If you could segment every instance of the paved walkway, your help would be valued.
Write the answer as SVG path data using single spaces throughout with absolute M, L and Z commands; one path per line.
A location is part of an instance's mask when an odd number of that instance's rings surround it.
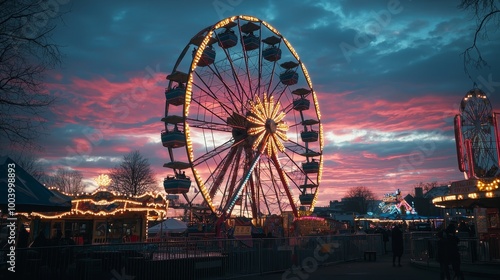
M 311 280 L 370 280 L 385 279 L 390 280 L 394 279 L 417 280 L 426 280 L 439 279 L 439 267 L 431 264 L 410 262 L 407 255 L 403 255 L 402 262 L 402 267 L 392 267 L 392 255 L 387 255 L 377 256 L 376 262 L 372 262 L 360 260 L 323 266 L 309 272 L 305 271 L 288 271 L 272 274 L 252 276 L 238 279 L 248 280 L 252 279 L 265 280 L 300 280 L 304 279 Z M 500 264 L 495 265 L 490 265 L 482 267 L 477 265 L 464 265 L 463 270 L 465 275 L 465 279 L 470 280 L 493 279 L 500 279 Z M 470 270 L 475 267 L 473 271 Z
M 464 263 L 461 265 L 461 269 L 464 273 L 466 279 L 474 279 L 471 277 L 483 277 L 477 279 L 500 279 L 500 262 L 495 262 L 487 263 L 480 262 L 476 263 Z M 430 270 L 439 271 L 439 264 L 436 262 L 432 262 L 428 263 L 423 261 L 412 261 L 411 263 L 415 268 Z

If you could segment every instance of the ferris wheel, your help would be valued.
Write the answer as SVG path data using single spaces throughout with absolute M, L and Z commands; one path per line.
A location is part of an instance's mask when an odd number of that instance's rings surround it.
M 186 194 L 193 183 L 206 206 L 219 217 L 242 216 L 257 219 L 267 215 L 289 213 L 297 216 L 311 212 L 316 202 L 322 173 L 323 157 L 323 134 L 317 97 L 305 66 L 292 46 L 277 30 L 265 21 L 249 16 L 233 16 L 201 30 L 188 43 L 179 56 L 171 73 L 167 76 L 168 84 L 165 93 L 166 98 L 164 123 L 166 129 L 161 133 L 163 146 L 167 148 L 169 161 L 163 165 L 171 171 L 163 183 L 167 193 Z
M 460 113 L 455 116 L 454 124 L 459 170 L 463 172 L 466 179 L 473 178 L 491 178 L 498 174 L 500 154 L 498 138 L 498 127 L 495 113 L 492 113 L 492 107 L 490 101 L 482 90 L 478 89 L 473 89 L 468 92 L 462 100 L 460 104 Z

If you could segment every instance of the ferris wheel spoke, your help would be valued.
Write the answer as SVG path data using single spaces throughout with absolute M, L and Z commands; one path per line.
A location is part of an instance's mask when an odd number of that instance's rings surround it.
M 240 23 L 238 20 L 238 28 L 239 30 L 241 47 L 244 58 L 245 73 L 247 77 L 248 87 L 248 92 L 253 93 L 252 83 L 252 79 L 250 75 L 249 62 L 249 57 L 246 49 L 245 48 L 244 38 L 242 34 L 243 32 L 241 28 L 242 28 Z M 261 41 L 262 27 L 262 25 L 259 21 L 259 42 Z M 259 52 L 257 53 L 261 53 L 261 50 L 260 43 L 257 51 Z
M 208 90 L 208 91 L 204 90 L 202 87 L 195 83 L 193 83 L 193 85 L 204 93 L 211 98 L 213 102 L 219 104 L 224 111 L 225 111 L 228 116 L 231 112 L 237 108 L 232 108 L 228 105 L 232 104 L 229 102 L 222 102 L 221 98 L 220 98 L 211 90 L 210 86 L 206 84 L 204 80 L 200 78 L 203 84 Z M 192 102 L 194 102 L 200 106 L 201 106 L 209 112 L 210 112 L 210 109 L 205 106 L 201 104 L 201 102 L 195 99 L 192 99 Z M 199 78 L 199 75 L 196 71 L 195 73 Z
M 272 89 L 273 90 L 268 90 L 267 95 L 268 93 L 268 96 L 274 95 L 276 91 L 277 91 L 280 86 L 282 86 L 285 88 L 283 90 L 287 88 L 289 86 L 283 85 L 282 85 L 280 81 L 278 80 Z M 276 100 L 280 101 L 279 100 L 278 95 L 277 97 L 276 95 Z M 272 84 L 269 84 L 269 89 L 271 85 Z
M 294 182 L 299 181 L 303 181 L 305 185 L 306 184 L 316 184 L 314 180 L 310 177 L 308 175 L 297 162 L 293 160 L 293 159 L 289 154 L 285 152 L 284 154 L 285 154 L 289 161 L 294 165 L 290 168 L 293 168 L 295 171 L 292 173 L 298 173 L 300 174 L 300 178 L 293 178 L 289 175 L 293 172 L 285 173 L 288 177 L 290 182 L 294 183 L 297 188 L 299 188 L 299 185 Z
M 196 119 L 188 118 L 185 120 L 189 121 L 189 126 L 192 128 L 209 129 L 215 131 L 228 132 L 232 132 L 233 129 L 244 129 L 244 127 L 237 125 L 226 123 L 219 123 L 200 120 Z
M 256 183 L 254 179 L 254 176 L 251 176 L 249 180 L 248 185 L 250 189 L 249 195 L 250 197 L 250 206 L 252 214 L 253 217 L 257 217 L 259 213 L 258 212 L 259 201 L 257 193 L 257 189 Z M 259 169 L 256 169 L 255 173 L 259 173 Z
M 262 59 L 262 54 L 261 47 L 259 47 L 258 64 L 257 68 L 258 72 L 257 77 L 257 84 L 255 87 L 255 91 L 253 92 L 253 96 L 258 95 L 260 95 L 261 84 L 262 76 L 262 64 L 263 66 Z M 260 46 L 262 46 L 262 43 L 260 43 Z M 262 40 L 259 41 L 262 42 Z M 261 32 L 260 33 L 261 35 Z
M 276 179 L 273 173 L 272 162 L 269 160 L 268 162 L 271 181 L 270 182 L 269 191 L 273 193 L 273 195 L 268 197 L 278 198 L 281 197 L 280 191 L 278 186 L 279 186 L 281 182 L 280 183 L 276 182 Z M 283 209 L 279 199 L 275 202 L 276 203 L 281 213 Z M 266 206 L 268 210 L 268 212 L 272 212 L 272 210 L 270 206 L 270 201 L 266 200 Z
M 475 116 L 472 114 L 474 114 L 473 110 L 468 110 L 464 112 L 464 121 L 471 125 L 474 123 Z
M 231 164 L 233 164 L 235 156 L 237 153 L 237 149 L 234 147 L 232 147 L 228 154 L 225 156 L 217 166 L 215 170 L 212 172 L 207 181 L 206 184 L 209 184 L 209 181 L 213 181 L 210 188 L 209 194 L 211 198 L 214 198 L 217 192 L 222 184 Z
M 278 60 L 275 60 L 273 63 L 272 69 L 269 76 L 269 81 L 267 85 L 267 89 L 266 92 L 268 93 L 270 92 L 270 88 L 272 84 L 274 76 L 275 76 L 276 66 L 278 64 Z M 279 44 L 278 43 L 278 48 L 281 48 L 281 40 Z
M 307 154 L 311 154 L 311 156 L 317 156 L 321 155 L 321 153 L 313 150 L 308 147 L 302 145 L 289 139 L 288 141 L 289 142 L 284 145 L 286 150 L 288 150 L 296 154 L 301 155 Z
M 244 171 L 240 180 L 240 181 L 236 183 L 238 184 L 231 196 L 228 196 L 227 203 L 223 209 L 222 212 L 226 214 L 226 215 L 230 215 L 235 205 L 237 199 L 241 192 L 243 188 L 250 178 L 253 172 L 255 167 L 261 156 L 261 155 L 262 154 L 258 153 L 253 160 L 249 166 L 247 170 Z
M 217 63 L 213 63 L 214 66 L 208 66 L 209 68 L 218 79 L 224 86 L 224 88 L 228 91 L 224 94 L 230 99 L 231 104 L 242 104 L 244 99 L 240 98 L 237 100 L 232 99 L 234 98 L 238 98 L 238 97 L 228 84 L 226 82 L 220 73 L 217 66 Z M 239 88 L 237 84 L 232 85 L 235 86 L 238 90 L 239 92 Z
M 229 175 L 228 176 L 229 180 L 228 181 L 228 191 L 226 191 L 222 197 L 221 204 L 221 209 L 226 209 L 228 206 L 232 198 L 239 199 L 239 191 L 236 190 L 236 186 L 239 180 L 242 180 L 240 176 L 240 165 L 245 165 L 244 163 L 242 164 L 243 157 L 242 156 L 244 149 L 243 147 L 239 147 L 237 152 L 236 159 L 233 164 Z M 222 210 L 222 213 L 229 215 L 232 210 L 232 208 L 229 212 L 225 212 L 228 210 Z
M 284 108 L 284 112 L 287 114 L 288 114 L 294 110 L 293 98 L 292 101 Z M 303 126 L 302 121 L 303 118 L 301 116 L 300 122 L 301 121 L 302 122 L 296 123 L 290 126 Z M 300 114 L 302 116 L 303 114 L 301 111 Z
M 239 77 L 238 72 L 236 69 L 232 57 L 231 59 L 230 51 L 226 49 L 223 49 L 230 66 L 231 66 L 231 70 L 232 76 L 235 81 L 235 85 L 238 92 L 238 96 L 242 105 L 244 103 L 243 101 L 245 97 L 248 101 L 250 98 L 245 90 L 243 85 Z
M 226 151 L 231 148 L 232 148 L 233 144 L 233 140 L 231 138 L 230 140 L 217 147 L 202 155 L 196 158 L 192 163 L 193 167 L 196 167 L 203 163 L 207 160 L 216 156 L 217 155 L 222 153 Z
M 294 215 L 298 215 L 297 211 L 291 191 L 290 187 L 289 182 L 287 179 L 288 177 L 286 173 L 282 168 L 276 154 L 273 154 L 271 157 L 272 162 L 277 172 L 282 184 L 282 186 L 286 194 Z
M 256 190 L 260 193 L 259 197 L 257 199 L 259 202 L 259 206 L 258 211 L 262 212 L 261 203 L 262 201 L 263 205 L 268 213 L 272 213 L 271 204 L 276 204 L 276 202 L 271 200 L 277 197 L 275 192 L 273 190 L 274 179 L 272 170 L 272 166 L 268 158 L 263 157 L 259 164 L 259 168 L 257 168 L 255 173 L 253 177 L 255 177 Z

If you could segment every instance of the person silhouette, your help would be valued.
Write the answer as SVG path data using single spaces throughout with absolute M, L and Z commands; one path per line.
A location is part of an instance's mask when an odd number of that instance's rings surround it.
M 21 225 L 21 227 L 19 231 L 18 244 L 18 248 L 27 248 L 29 244 L 29 234 L 24 225 Z
M 451 279 L 449 267 L 450 261 L 448 247 L 448 241 L 446 238 L 446 233 L 442 230 L 440 231 L 439 231 L 437 235 L 438 239 L 437 246 L 437 261 L 439 262 L 440 266 L 440 279 L 442 280 L 447 279 Z
M 401 258 L 404 250 L 404 246 L 403 233 L 400 228 L 400 225 L 395 225 L 392 230 L 391 233 L 392 237 L 392 241 L 393 261 L 393 265 L 395 268 L 396 264 L 396 257 L 398 261 L 398 266 L 401 267 Z
M 446 228 L 446 232 L 448 241 L 448 253 L 450 262 L 452 266 L 454 277 L 453 275 L 453 279 L 465 279 L 461 270 L 461 261 L 459 249 L 459 245 L 460 239 L 456 235 L 456 226 L 452 223 Z

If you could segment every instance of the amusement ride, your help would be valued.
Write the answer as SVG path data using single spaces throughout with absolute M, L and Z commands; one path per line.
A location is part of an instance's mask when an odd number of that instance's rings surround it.
M 466 93 L 460 104 L 459 113 L 455 117 L 454 121 L 456 145 L 459 170 L 464 173 L 465 179 L 480 179 L 493 178 L 497 176 L 499 170 L 500 148 L 497 120 L 496 114 L 492 112 L 492 106 L 487 96 L 482 90 L 475 88 Z
M 258 223 L 269 216 L 287 213 L 296 217 L 307 215 L 313 211 L 317 198 L 322 175 L 323 155 L 323 134 L 318 99 L 305 66 L 288 40 L 266 21 L 250 16 L 241 15 L 229 17 L 203 29 L 191 38 L 180 54 L 171 72 L 167 77 L 168 85 L 165 91 L 165 101 L 164 129 L 161 133 L 162 144 L 168 151 L 168 159 L 164 166 L 170 170 L 164 181 L 165 191 L 169 194 L 180 194 L 192 205 L 195 198 L 201 194 L 203 206 L 207 208 L 220 224 L 230 217 L 247 217 Z M 192 185 L 198 190 L 191 198 L 187 195 Z

